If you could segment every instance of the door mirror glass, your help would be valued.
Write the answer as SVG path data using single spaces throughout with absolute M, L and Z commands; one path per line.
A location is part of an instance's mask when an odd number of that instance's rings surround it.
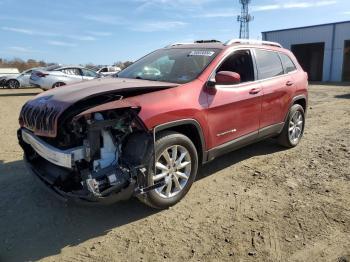
M 221 85 L 233 85 L 238 84 L 241 82 L 241 78 L 239 74 L 235 72 L 227 71 L 221 71 L 216 74 L 215 79 L 216 84 Z

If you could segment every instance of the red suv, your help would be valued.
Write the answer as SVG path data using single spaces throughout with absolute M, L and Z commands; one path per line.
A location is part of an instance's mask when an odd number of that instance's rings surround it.
M 40 94 L 25 104 L 20 112 L 18 138 L 24 151 L 26 162 L 37 178 L 62 199 L 91 203 L 112 203 L 135 196 L 150 206 L 157 208 L 166 208 L 176 203 L 186 195 L 196 177 L 198 165 L 212 160 L 220 155 L 265 138 L 276 137 L 279 143 L 286 147 L 294 147 L 299 143 L 304 131 L 307 102 L 307 76 L 291 52 L 272 42 L 254 42 L 247 40 L 232 40 L 226 43 L 211 40 L 192 43 L 178 43 L 150 53 L 119 73 L 115 77 L 99 79 L 60 87 Z

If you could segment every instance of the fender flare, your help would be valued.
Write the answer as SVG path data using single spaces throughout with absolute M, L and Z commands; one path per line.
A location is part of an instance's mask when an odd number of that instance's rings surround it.
M 294 103 L 298 100 L 303 100 L 301 99 L 305 100 L 306 104 L 305 110 L 305 114 L 306 114 L 308 102 L 308 100 L 306 96 L 307 95 L 298 95 L 294 97 L 293 97 L 290 103 L 289 108 L 286 114 L 284 120 L 284 124 L 285 122 L 286 124 L 287 118 L 289 114 L 290 109 Z
M 197 120 L 193 119 L 179 119 L 181 120 L 177 120 L 165 123 L 158 125 L 153 128 L 154 142 L 155 140 L 155 134 L 163 130 L 170 129 L 173 127 L 181 126 L 186 125 L 193 125 L 196 129 L 200 139 L 202 152 L 202 161 L 203 163 L 207 162 L 207 158 L 206 143 L 203 133 L 203 130 L 201 126 Z

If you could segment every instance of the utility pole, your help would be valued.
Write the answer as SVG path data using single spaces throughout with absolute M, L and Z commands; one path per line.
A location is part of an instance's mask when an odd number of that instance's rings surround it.
M 241 8 L 241 16 L 240 14 L 237 18 L 237 21 L 240 22 L 240 29 L 239 38 L 242 39 L 249 39 L 249 22 L 253 20 L 255 18 L 249 14 L 249 5 L 251 1 L 252 0 L 239 0 L 240 3 L 242 7 Z

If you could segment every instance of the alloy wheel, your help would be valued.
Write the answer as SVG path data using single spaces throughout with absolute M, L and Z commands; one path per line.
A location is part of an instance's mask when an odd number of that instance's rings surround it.
M 15 80 L 10 80 L 8 83 L 9 88 L 18 88 L 19 87 L 19 83 Z
M 160 155 L 156 161 L 155 168 L 156 168 L 155 173 L 152 177 L 154 184 L 164 182 L 165 184 L 154 191 L 162 198 L 169 198 L 173 197 L 182 191 L 186 185 L 190 176 L 191 172 L 191 157 L 189 151 L 184 147 L 180 145 L 174 145 L 165 149 Z
M 288 132 L 290 141 L 294 143 L 297 143 L 300 138 L 301 138 L 303 130 L 303 127 L 304 121 L 302 113 L 300 111 L 296 111 L 292 117 L 291 118 L 289 123 L 289 127 Z

